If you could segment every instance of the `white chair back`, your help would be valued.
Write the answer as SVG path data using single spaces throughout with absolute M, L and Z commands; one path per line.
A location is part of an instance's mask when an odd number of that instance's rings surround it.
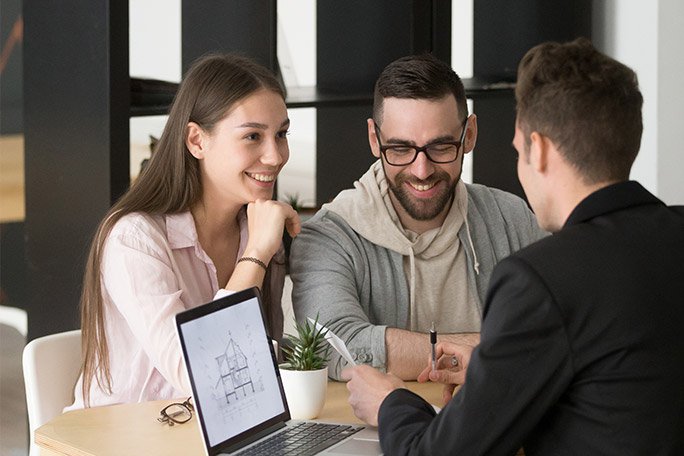
M 34 456 L 39 454 L 35 441 L 34 433 L 37 428 L 62 413 L 63 408 L 73 403 L 74 397 L 74 388 L 79 375 L 81 364 L 81 330 L 74 330 L 46 336 L 35 339 L 26 345 L 23 352 L 23 370 L 25 385 L 30 435 L 30 455 Z
M 1 305 L 0 306 L 0 323 L 8 325 L 16 329 L 22 336 L 27 337 L 27 312 L 23 309 Z

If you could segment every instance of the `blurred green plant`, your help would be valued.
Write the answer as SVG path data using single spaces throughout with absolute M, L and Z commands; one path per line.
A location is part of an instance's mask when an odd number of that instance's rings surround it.
M 299 193 L 294 193 L 296 194 L 286 194 L 284 195 L 285 199 L 285 202 L 289 204 L 295 211 L 299 211 L 302 207 L 302 203 L 300 200 Z
M 317 370 L 324 368 L 327 364 L 330 346 L 325 339 L 327 330 L 322 327 L 319 329 L 315 328 L 318 321 L 318 315 L 313 324 L 308 319 L 302 324 L 295 322 L 296 335 L 289 334 L 285 334 L 287 341 L 283 345 L 282 349 L 284 354 L 285 362 L 282 367 L 286 369 L 302 371 Z

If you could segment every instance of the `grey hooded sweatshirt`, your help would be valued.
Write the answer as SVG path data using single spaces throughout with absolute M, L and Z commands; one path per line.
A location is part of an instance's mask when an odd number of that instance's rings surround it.
M 458 184 L 452 207 L 442 227 L 418 236 L 403 229 L 389 199 L 387 185 L 379 160 L 354 185 L 354 189 L 344 191 L 303 225 L 302 231 L 293 242 L 290 255 L 290 272 L 293 283 L 292 301 L 295 314 L 300 322 L 309 317 L 328 323 L 331 330 L 345 341 L 354 359 L 382 370 L 386 369 L 385 328 L 389 327 L 417 330 L 417 321 L 426 314 L 436 321 L 447 321 L 452 325 L 440 332 L 471 332 L 480 328 L 473 326 L 473 314 L 479 319 L 490 275 L 496 263 L 513 252 L 544 236 L 526 203 L 515 195 L 480 185 Z M 329 375 L 337 380 L 346 363 L 336 352 L 331 354 Z M 441 287 L 434 281 L 440 277 L 449 282 Z M 449 305 L 444 296 L 453 296 L 455 300 Z

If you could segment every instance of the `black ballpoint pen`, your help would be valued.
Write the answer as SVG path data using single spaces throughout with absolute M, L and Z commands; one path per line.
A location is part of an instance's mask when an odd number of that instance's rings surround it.
M 431 354 L 432 367 L 432 371 L 436 371 L 436 354 L 435 347 L 437 340 L 437 333 L 435 329 L 435 325 L 433 321 L 432 324 L 430 331 Z

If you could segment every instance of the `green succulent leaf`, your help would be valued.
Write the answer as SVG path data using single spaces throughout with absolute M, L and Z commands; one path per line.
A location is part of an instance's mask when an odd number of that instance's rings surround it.
M 302 323 L 295 322 L 296 335 L 290 334 L 285 335 L 289 342 L 283 345 L 282 349 L 285 356 L 286 363 L 284 367 L 293 370 L 317 370 L 326 366 L 330 348 L 330 346 L 325 339 L 326 329 L 316 329 L 316 324 L 318 321 L 318 314 L 313 324 L 307 319 Z M 322 325 L 327 326 L 327 323 Z

